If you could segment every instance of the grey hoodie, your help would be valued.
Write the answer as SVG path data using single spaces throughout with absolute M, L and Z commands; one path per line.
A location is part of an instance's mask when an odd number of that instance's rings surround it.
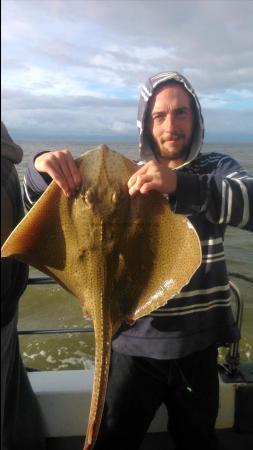
M 196 109 L 196 115 L 194 133 L 190 149 L 185 164 L 187 164 L 193 160 L 199 153 L 202 147 L 204 135 L 204 124 L 200 104 L 194 90 L 188 80 L 177 72 L 163 72 L 149 78 L 146 83 L 142 86 L 139 103 L 137 119 L 137 125 L 139 133 L 139 146 L 141 159 L 146 162 L 151 159 L 154 159 L 154 154 L 152 149 L 151 149 L 149 141 L 145 132 L 145 121 L 148 103 L 153 94 L 154 90 L 159 86 L 169 81 L 174 80 L 182 84 L 185 88 L 192 96 L 194 98 Z

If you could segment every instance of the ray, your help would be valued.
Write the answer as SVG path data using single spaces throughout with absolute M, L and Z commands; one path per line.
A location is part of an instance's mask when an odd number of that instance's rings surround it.
M 165 198 L 155 190 L 146 195 L 137 194 L 133 199 L 128 194 L 127 181 L 139 167 L 119 153 L 109 149 L 105 144 L 89 151 L 76 160 L 81 173 L 82 185 L 78 194 L 72 198 L 66 198 L 58 186 L 53 182 L 8 238 L 2 247 L 1 256 L 6 257 L 11 256 L 29 264 L 52 277 L 62 286 L 79 299 L 84 315 L 89 315 L 93 321 L 96 345 L 95 354 L 95 368 L 91 403 L 84 450 L 92 450 L 99 430 L 105 399 L 110 359 L 111 339 L 123 322 L 131 323 L 164 305 L 179 292 L 189 281 L 201 263 L 201 250 L 198 237 L 192 225 L 185 216 L 175 214 L 171 211 Z

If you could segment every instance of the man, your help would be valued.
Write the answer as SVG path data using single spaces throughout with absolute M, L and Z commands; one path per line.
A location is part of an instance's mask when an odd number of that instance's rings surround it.
M 25 369 L 23 365 L 19 349 L 19 345 L 17 332 L 18 306 L 19 299 L 26 287 L 28 274 L 28 267 L 14 259 L 6 258 L 1 261 L 1 450 L 45 450 L 45 441 L 42 420 L 37 400 L 33 392 Z M 21 162 L 23 154 L 22 150 L 11 138 L 4 124 L 1 121 L 1 246 L 22 218 L 24 212 L 19 181 L 15 165 Z
M 164 307 L 139 320 L 132 326 L 124 325 L 114 337 L 106 402 L 101 426 L 95 450 L 134 450 L 139 448 L 151 421 L 162 402 L 166 404 L 169 414 L 169 429 L 178 450 L 185 450 L 192 446 L 196 450 L 215 450 L 219 448 L 214 428 L 218 410 L 218 390 L 217 347 L 238 340 L 239 334 L 234 322 L 230 302 L 230 293 L 223 247 L 224 232 L 227 224 L 253 231 L 253 179 L 234 159 L 217 153 L 205 154 L 201 153 L 204 131 L 203 120 L 198 99 L 189 82 L 181 75 L 175 72 L 165 72 L 151 77 L 142 89 L 138 113 L 138 124 L 140 139 L 141 168 L 128 181 L 129 194 L 133 196 L 138 192 L 144 195 L 153 188 L 166 195 L 174 212 L 186 214 L 197 231 L 202 245 L 203 262 L 186 287 Z M 32 165 L 28 170 L 25 187 L 30 196 L 30 205 L 33 201 L 34 191 L 31 186 L 38 185 L 39 172 L 46 172 L 61 186 L 66 195 L 71 195 L 81 184 L 72 156 L 65 150 L 40 155 L 35 160 L 36 173 Z

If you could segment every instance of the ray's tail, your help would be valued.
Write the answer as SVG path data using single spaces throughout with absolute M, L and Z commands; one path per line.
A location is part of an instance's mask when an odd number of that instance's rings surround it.
M 112 330 L 109 324 L 103 325 L 101 326 L 105 329 L 99 331 L 94 323 L 96 344 L 95 364 L 95 368 L 92 394 L 90 410 L 86 436 L 83 450 L 92 450 L 95 444 L 98 434 L 102 417 L 104 407 L 107 385 L 109 371 L 111 347 Z

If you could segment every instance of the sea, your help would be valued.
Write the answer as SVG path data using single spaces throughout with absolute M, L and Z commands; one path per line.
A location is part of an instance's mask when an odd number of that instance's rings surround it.
M 56 284 L 52 285 L 28 286 L 20 300 L 18 329 L 22 331 L 28 330 L 55 329 L 59 330 L 84 328 L 88 330 L 92 327 L 91 319 L 83 317 L 79 301 Z M 78 369 L 89 369 L 93 367 L 95 347 L 94 336 L 92 332 L 88 331 L 84 333 L 44 334 L 20 335 L 20 347 L 25 366 L 33 370 L 55 370 Z M 253 285 L 251 281 L 253 277 L 253 235 L 249 231 L 227 227 L 225 242 L 225 253 L 231 280 L 236 284 L 240 291 L 244 306 L 240 345 L 240 355 L 242 363 L 253 362 Z M 57 150 L 67 148 L 77 157 L 102 143 L 106 143 L 110 148 L 123 154 L 130 159 L 138 159 L 138 144 L 133 142 L 99 142 L 49 141 L 15 140 L 23 148 L 24 154 L 22 163 L 17 166 L 20 181 L 22 184 L 24 174 L 29 161 L 33 159 L 36 154 L 45 150 Z M 249 144 L 215 144 L 204 144 L 203 152 L 218 152 L 232 156 L 253 175 L 253 143 Z M 224 361 L 227 349 L 221 347 L 219 351 L 220 359 Z M 31 277 L 44 275 L 31 267 L 30 272 Z M 233 309 L 236 316 L 236 301 L 232 298 Z M 246 279 L 238 278 L 236 274 L 242 275 Z

